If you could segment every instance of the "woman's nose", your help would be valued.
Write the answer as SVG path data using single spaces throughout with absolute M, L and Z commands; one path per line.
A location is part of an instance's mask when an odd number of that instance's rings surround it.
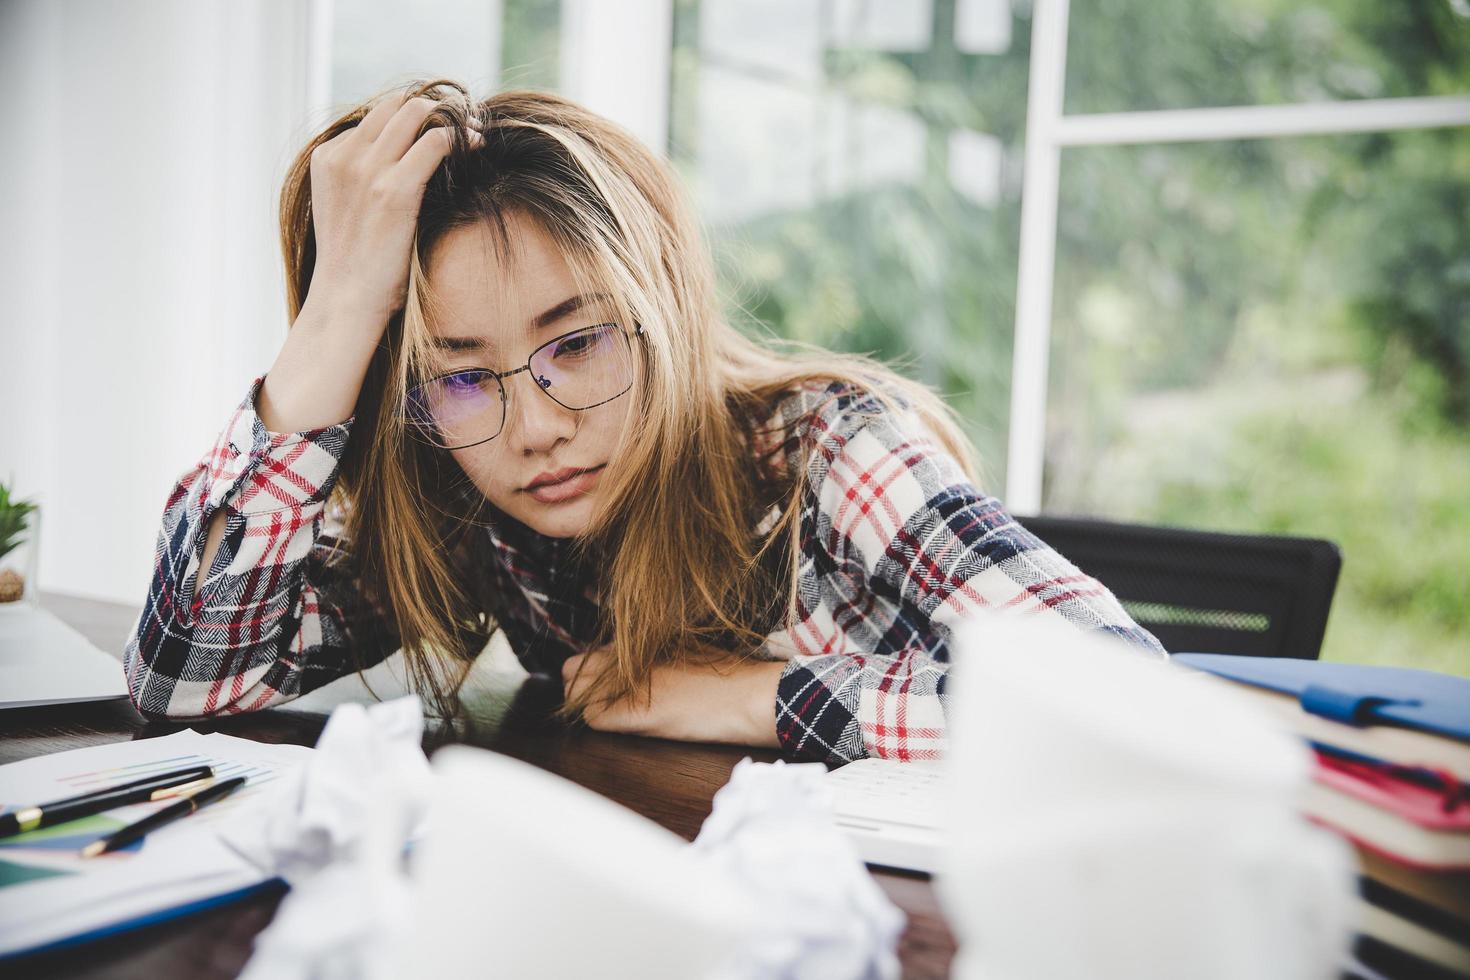
M 511 431 L 511 437 L 524 451 L 540 451 L 551 448 L 559 440 L 569 438 L 576 432 L 579 413 L 563 406 L 542 389 L 538 379 L 529 371 L 524 371 L 511 378 L 507 396 L 509 402 L 507 426 Z M 520 386 L 515 385 L 518 380 L 523 382 Z

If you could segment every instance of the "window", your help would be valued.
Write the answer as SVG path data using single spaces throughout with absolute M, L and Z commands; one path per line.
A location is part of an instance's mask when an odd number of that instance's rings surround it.
M 1164 109 L 1314 103 L 1331 101 L 1465 94 L 1463 67 L 1470 56 L 1470 4 L 1463 0 L 1420 0 L 1410 3 L 1382 4 L 1359 0 L 1316 0 L 1310 3 L 1269 0 L 1223 3 L 1213 0 L 1172 0 L 1166 4 L 1141 0 L 1098 0 L 1071 4 L 1066 59 L 1066 113 L 1071 114 Z
M 1035 455 L 1035 502 L 1048 511 L 1230 530 L 1323 536 L 1340 544 L 1345 560 L 1323 658 L 1470 673 L 1470 605 L 1463 600 L 1470 536 L 1470 192 L 1470 11 L 1458 1 L 1386 6 L 1359 2 L 1148 5 L 1115 0 L 1079 6 L 1055 33 L 1066 41 L 1065 114 L 1051 119 L 1049 150 L 1056 154 L 1055 262 L 1036 254 L 1052 316 L 1017 326 L 1046 333 L 1045 422 Z M 1125 38 L 1133 56 L 1115 56 Z
M 1464 579 L 1470 548 L 1470 336 L 1464 329 L 1470 296 L 1470 167 L 1445 165 L 1470 150 L 1464 131 L 1434 130 L 1286 140 L 1090 148 L 1068 151 L 1062 165 L 1043 509 L 1187 526 L 1323 536 L 1339 542 L 1346 558 L 1326 644 L 1328 655 L 1359 662 L 1386 661 L 1443 669 L 1454 668 L 1470 623 Z

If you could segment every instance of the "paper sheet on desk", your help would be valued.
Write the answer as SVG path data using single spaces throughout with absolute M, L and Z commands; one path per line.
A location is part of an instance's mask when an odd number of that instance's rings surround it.
M 387 950 L 400 972 L 412 963 L 430 976 L 623 976 L 658 980 L 703 977 L 747 934 L 758 912 L 737 881 L 700 861 L 697 853 L 673 832 L 592 791 L 523 762 L 483 750 L 449 745 L 434 755 L 435 793 L 426 840 L 414 856 L 412 880 L 406 888 L 412 923 Z
M 421 970 L 392 971 L 385 965 L 409 913 L 402 859 L 405 845 L 419 833 L 429 803 L 430 767 L 421 747 L 424 715 L 416 694 L 373 705 L 338 704 L 327 721 L 312 759 L 280 784 L 260 818 L 248 824 L 235 822 L 224 833 L 228 844 L 264 872 L 283 876 L 292 886 L 270 926 L 258 936 L 241 980 L 279 980 L 336 976 L 366 980 L 380 976 L 417 975 Z
M 232 796 L 195 815 L 155 831 L 140 842 L 111 855 L 85 861 L 76 855 L 80 847 L 157 808 L 161 804 L 141 804 L 0 840 L 0 955 L 7 955 L 116 926 L 137 917 L 257 884 L 270 878 L 219 841 L 218 833 L 237 819 L 247 822 L 270 795 L 271 782 L 309 758 L 313 750 L 302 746 L 264 744 L 222 734 L 203 734 L 187 729 L 168 736 L 89 747 L 35 758 L 0 767 L 0 801 L 7 809 L 71 795 L 153 773 L 207 762 L 222 777 L 245 775 L 248 783 Z

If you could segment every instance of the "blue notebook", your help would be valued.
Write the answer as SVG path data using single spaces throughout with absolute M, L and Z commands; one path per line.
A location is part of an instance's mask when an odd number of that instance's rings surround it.
M 25 949 L 0 953 L 0 966 L 8 966 L 13 961 L 89 942 L 116 934 L 176 919 L 244 898 L 267 889 L 287 888 L 285 880 L 279 877 L 272 877 L 256 884 L 168 907 L 114 922 Z
M 1297 659 L 1179 652 L 1171 657 L 1174 662 L 1239 682 L 1296 696 L 1304 711 L 1353 726 L 1394 725 L 1461 740 L 1470 740 L 1470 679 L 1424 670 Z

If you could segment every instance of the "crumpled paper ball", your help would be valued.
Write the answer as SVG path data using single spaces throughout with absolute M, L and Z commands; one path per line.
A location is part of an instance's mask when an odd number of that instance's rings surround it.
M 747 756 L 736 765 L 727 784 L 715 794 L 712 810 L 692 845 L 705 862 L 740 882 L 756 897 L 763 918 L 754 936 L 714 977 L 720 980 L 775 977 L 809 980 L 836 978 L 887 978 L 900 976 L 896 947 L 907 919 L 873 880 L 851 840 L 835 825 L 832 793 L 825 783 L 826 767 L 819 763 L 757 763 Z
M 418 695 L 409 695 L 369 706 L 351 702 L 334 708 L 308 762 L 284 776 L 267 805 L 267 817 L 254 834 L 248 828 L 231 828 L 226 841 L 266 871 L 280 875 L 293 885 L 324 867 L 352 858 L 366 836 L 375 830 L 397 839 L 415 834 L 426 814 L 432 777 L 428 760 L 422 750 L 423 714 Z
M 241 975 L 244 980 L 377 980 L 391 975 L 385 968 L 393 951 L 404 942 L 403 929 L 411 920 L 408 883 L 404 870 L 404 848 L 426 816 L 432 777 L 421 744 L 423 713 L 417 694 L 374 705 L 344 704 L 333 710 L 309 761 L 286 777 L 264 805 L 265 820 L 224 828 L 221 838 L 264 870 L 282 876 L 292 886 L 269 926 L 256 937 L 252 957 Z
M 1353 851 L 1343 840 L 1299 816 L 1296 803 L 1310 776 L 1312 761 L 1307 747 L 1249 698 L 1113 638 L 1085 633 L 1059 621 L 976 614 L 955 629 L 945 856 L 934 886 L 959 943 L 953 973 L 962 980 L 999 977 L 1105 980 L 1232 980 L 1239 977 L 1323 980 L 1334 977 L 1351 940 L 1356 891 Z

